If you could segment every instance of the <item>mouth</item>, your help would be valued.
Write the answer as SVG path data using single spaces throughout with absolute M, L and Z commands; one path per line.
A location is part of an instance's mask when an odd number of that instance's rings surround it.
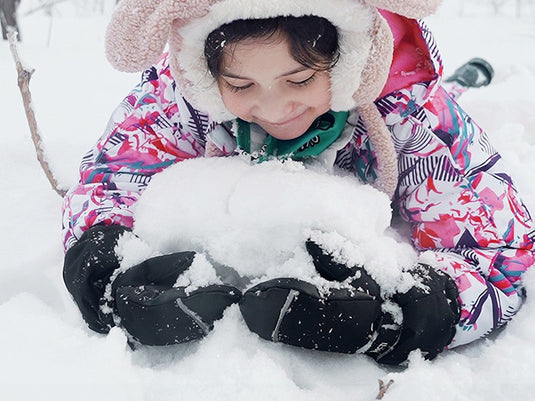
M 260 120 L 259 121 L 260 125 L 265 124 L 269 126 L 278 127 L 283 127 L 291 124 L 297 121 L 301 118 L 302 118 L 305 113 L 306 112 L 303 112 L 293 117 L 288 118 L 279 122 L 272 122 Z

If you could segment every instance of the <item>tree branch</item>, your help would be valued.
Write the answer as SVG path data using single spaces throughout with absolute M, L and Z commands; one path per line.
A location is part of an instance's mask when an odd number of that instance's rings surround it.
M 34 70 L 30 70 L 24 67 L 21 62 L 17 50 L 17 32 L 10 32 L 8 35 L 10 49 L 15 62 L 18 75 L 18 84 L 22 97 L 27 120 L 30 128 L 31 136 L 36 152 L 37 158 L 47 178 L 55 192 L 63 197 L 66 192 L 64 189 L 60 189 L 47 161 L 41 144 L 41 136 L 37 124 L 32 106 L 31 93 L 29 87 L 29 83 Z
M 395 381 L 391 379 L 386 385 L 383 381 L 384 380 L 379 379 L 379 392 L 376 398 L 376 399 L 380 400 L 383 399 L 384 396 L 386 392 L 389 388 L 394 382 Z

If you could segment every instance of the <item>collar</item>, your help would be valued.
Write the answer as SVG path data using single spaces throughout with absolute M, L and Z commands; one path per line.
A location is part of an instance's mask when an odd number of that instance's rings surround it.
M 302 135 L 297 138 L 290 140 L 279 140 L 268 134 L 260 127 L 256 124 L 252 124 L 237 118 L 237 141 L 238 149 L 243 152 L 251 155 L 251 159 L 259 163 L 273 158 L 283 160 L 289 159 L 301 161 L 310 158 L 314 158 L 323 152 L 339 138 L 345 126 L 349 114 L 347 111 L 337 112 L 329 111 L 316 119 L 308 130 Z

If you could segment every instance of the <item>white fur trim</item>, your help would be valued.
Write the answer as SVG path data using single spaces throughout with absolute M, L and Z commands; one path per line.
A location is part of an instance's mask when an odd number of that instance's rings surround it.
M 191 84 L 180 88 L 195 107 L 208 113 L 214 121 L 222 121 L 236 118 L 225 107 L 215 80 L 208 71 L 204 55 L 204 46 L 207 36 L 221 25 L 237 19 L 266 18 L 282 15 L 302 16 L 307 15 L 317 15 L 326 18 L 338 28 L 340 45 L 340 59 L 331 72 L 331 107 L 334 111 L 349 110 L 356 106 L 353 95 L 360 86 L 360 78 L 368 57 L 372 43 L 370 33 L 375 17 L 375 9 L 352 0 L 222 0 L 212 6 L 208 14 L 186 25 L 178 31 L 183 41 L 174 48 L 173 43 L 170 44 L 182 75 Z M 176 82 L 180 86 L 180 79 Z

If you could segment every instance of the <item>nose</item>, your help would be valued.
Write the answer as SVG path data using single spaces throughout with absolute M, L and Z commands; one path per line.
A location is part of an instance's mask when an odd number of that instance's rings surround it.
M 272 123 L 277 123 L 284 122 L 287 117 L 291 116 L 295 107 L 295 102 L 294 102 L 284 94 L 276 91 L 267 91 L 258 97 L 255 106 L 255 115 L 264 121 Z

